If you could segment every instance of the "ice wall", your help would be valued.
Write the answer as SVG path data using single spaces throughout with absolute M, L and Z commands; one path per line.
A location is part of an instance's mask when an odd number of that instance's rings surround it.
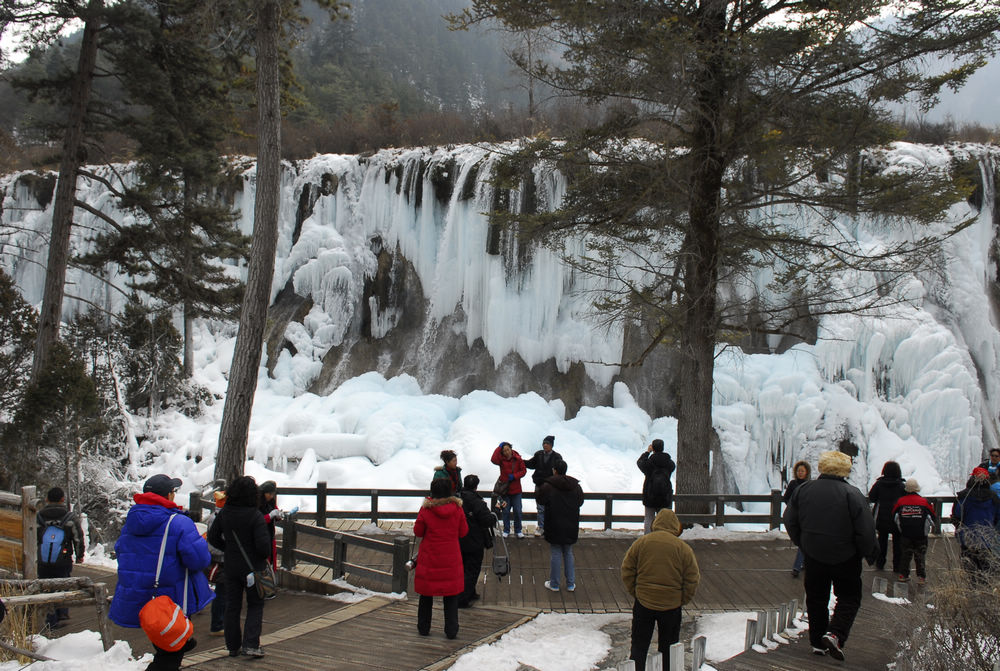
M 387 375 L 398 374 L 385 362 L 412 349 L 412 363 L 396 367 L 427 385 L 442 364 L 428 353 L 446 331 L 465 342 L 469 359 L 450 363 L 472 367 L 484 357 L 496 373 L 496 388 L 515 383 L 500 378 L 538 371 L 571 390 L 584 384 L 572 368 L 583 368 L 587 383 L 610 394 L 625 343 L 622 328 L 598 328 L 590 312 L 591 296 L 603 287 L 593 278 L 574 273 L 558 253 L 491 230 L 484 213 L 496 207 L 556 207 L 567 186 L 558 173 L 537 170 L 532 193 L 497 193 L 487 180 L 497 155 L 485 147 L 385 150 L 368 157 L 327 155 L 284 166 L 273 300 L 287 287 L 308 300 L 306 316 L 282 325 L 280 352 L 272 363 L 273 387 L 293 396 L 317 388 L 325 375 L 339 385 L 326 360 L 336 347 L 350 360 L 361 343 L 374 351 L 372 367 Z M 900 303 L 876 317 L 832 316 L 820 320 L 818 341 L 779 355 L 721 351 L 717 361 L 714 416 L 727 466 L 741 492 L 762 491 L 782 485 L 783 471 L 799 458 L 809 458 L 845 439 L 860 449 L 854 476 L 862 485 L 890 458 L 898 459 L 932 491 L 954 487 L 980 457 L 984 442 L 996 445 L 1000 346 L 991 297 L 997 271 L 990 253 L 994 245 L 994 157 L 988 147 L 929 148 L 901 144 L 891 152 L 891 161 L 945 165 L 953 159 L 979 162 L 984 191 L 978 212 L 961 202 L 948 214 L 951 223 L 975 214 L 974 224 L 948 240 L 936 266 L 898 287 Z M 29 302 L 40 304 L 54 178 L 24 173 L 1 178 L 0 266 L 12 275 Z M 68 278 L 67 316 L 89 301 L 118 311 L 124 300 L 125 279 L 110 272 L 108 282 L 71 269 Z M 234 196 L 241 230 L 252 233 L 255 168 L 246 161 Z M 128 226 L 129 216 L 116 210 L 110 192 L 98 181 L 80 179 L 78 198 Z M 877 222 L 851 220 L 839 229 L 867 246 L 889 243 Z M 106 226 L 99 218 L 78 209 L 73 247 L 84 251 L 87 236 Z M 387 262 L 393 266 L 395 280 L 411 273 L 416 282 L 381 293 L 370 287 Z M 801 230 L 823 230 L 814 212 L 789 210 L 777 214 Z M 728 291 L 766 294 L 771 275 L 764 270 L 746 286 L 727 287 Z M 568 241 L 564 254 L 585 254 L 585 240 Z M 100 171 L 108 180 L 130 174 L 126 165 Z M 404 324 L 415 309 L 420 313 L 416 326 Z M 844 274 L 844 284 L 871 280 Z M 681 389 L 684 381 L 668 380 L 673 389 Z M 666 373 L 649 369 L 647 380 Z

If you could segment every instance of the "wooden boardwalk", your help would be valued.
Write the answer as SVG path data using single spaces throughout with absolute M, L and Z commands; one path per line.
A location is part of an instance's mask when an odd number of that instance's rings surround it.
M 482 599 L 473 609 L 460 611 L 460 633 L 455 641 L 444 638 L 441 608 L 436 604 L 431 636 L 421 637 L 416 634 L 416 600 L 394 600 L 378 597 L 353 601 L 285 590 L 265 607 L 263 644 L 268 656 L 256 665 L 279 671 L 314 669 L 420 669 L 435 670 L 448 668 L 457 656 L 488 643 L 541 612 L 627 613 L 633 605 L 618 580 L 620 561 L 636 533 L 584 533 L 576 547 L 577 591 L 548 592 L 541 583 L 548 578 L 549 546 L 540 538 L 508 539 L 512 573 L 499 581 L 490 571 L 490 552 L 486 557 L 480 580 Z M 803 604 L 802 581 L 791 578 L 789 570 L 796 551 L 787 540 L 762 535 L 761 540 L 690 540 L 702 572 L 702 583 L 694 601 L 685 608 L 685 632 L 696 617 L 709 613 L 771 609 L 795 599 Z M 720 671 L 755 671 L 761 669 L 877 669 L 891 662 L 896 645 L 891 625 L 906 607 L 870 597 L 872 578 L 891 574 L 865 570 L 865 599 L 846 652 L 849 658 L 843 663 L 811 654 L 806 634 L 766 654 L 751 652 L 712 665 Z M 193 617 L 199 646 L 185 658 L 185 666 L 197 670 L 241 669 L 256 662 L 228 657 L 221 639 L 208 636 L 208 610 Z M 954 563 L 953 538 L 932 539 L 929 566 L 932 590 L 934 572 Z M 136 655 L 151 649 L 141 630 L 112 627 L 115 637 L 129 641 Z M 76 608 L 68 631 L 97 628 L 91 609 Z M 347 577 L 350 583 L 382 591 L 387 587 Z M 296 568 L 315 578 L 323 578 L 318 567 L 302 566 Z M 348 560 L 363 562 L 367 551 L 351 550 Z M 95 569 L 79 566 L 75 574 L 99 575 Z M 114 574 L 105 574 L 106 582 L 114 583 Z M 387 533 L 407 533 L 408 526 Z M 321 544 L 310 549 L 321 554 Z M 617 645 L 627 648 L 627 637 Z M 389 556 L 381 560 L 388 569 Z M 624 657 L 620 648 L 614 658 Z

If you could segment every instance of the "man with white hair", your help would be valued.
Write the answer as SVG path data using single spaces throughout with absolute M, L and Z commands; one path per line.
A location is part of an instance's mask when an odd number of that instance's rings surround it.
M 850 457 L 838 450 L 821 453 L 818 464 L 820 475 L 818 479 L 801 484 L 793 494 L 782 519 L 793 543 L 801 548 L 805 557 L 805 584 L 810 640 L 814 654 L 827 654 L 840 661 L 844 660 L 843 648 L 861 604 L 862 592 L 862 558 L 873 564 L 878 547 L 874 521 L 865 495 L 856 487 L 847 483 L 852 465 Z M 834 611 L 831 618 L 828 608 L 831 585 L 836 599 Z

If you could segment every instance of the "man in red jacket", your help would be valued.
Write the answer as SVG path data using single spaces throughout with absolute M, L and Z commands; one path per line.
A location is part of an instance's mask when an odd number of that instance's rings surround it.
M 510 442 L 501 442 L 494 451 L 491 461 L 500 467 L 500 482 L 506 481 L 507 485 L 506 493 L 502 497 L 506 504 L 502 507 L 503 531 L 503 536 L 508 538 L 510 531 L 510 521 L 512 513 L 514 518 L 514 530 L 517 538 L 523 538 L 522 525 L 522 489 L 520 480 L 526 475 L 526 466 L 521 456 L 514 450 Z

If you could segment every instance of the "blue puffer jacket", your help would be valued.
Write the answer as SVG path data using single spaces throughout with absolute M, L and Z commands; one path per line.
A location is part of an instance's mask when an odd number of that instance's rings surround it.
M 198 612 L 208 604 L 215 596 L 209 586 L 203 569 L 209 566 L 211 559 L 207 543 L 201 536 L 190 518 L 180 513 L 179 507 L 167 499 L 151 493 L 134 495 L 136 505 L 131 508 L 115 548 L 118 562 L 118 581 L 109 614 L 110 619 L 122 627 L 139 628 L 139 611 L 152 597 L 164 594 L 183 606 L 183 588 L 186 568 L 188 572 L 187 614 Z M 153 586 L 160 546 L 167 521 L 170 516 L 176 516 L 170 524 L 158 588 L 154 594 Z
M 987 481 L 970 482 L 969 486 L 957 494 L 957 501 L 953 504 L 952 517 L 956 527 L 956 535 L 962 547 L 983 548 L 991 548 L 996 532 L 996 528 L 1000 521 L 1000 498 L 992 491 Z

